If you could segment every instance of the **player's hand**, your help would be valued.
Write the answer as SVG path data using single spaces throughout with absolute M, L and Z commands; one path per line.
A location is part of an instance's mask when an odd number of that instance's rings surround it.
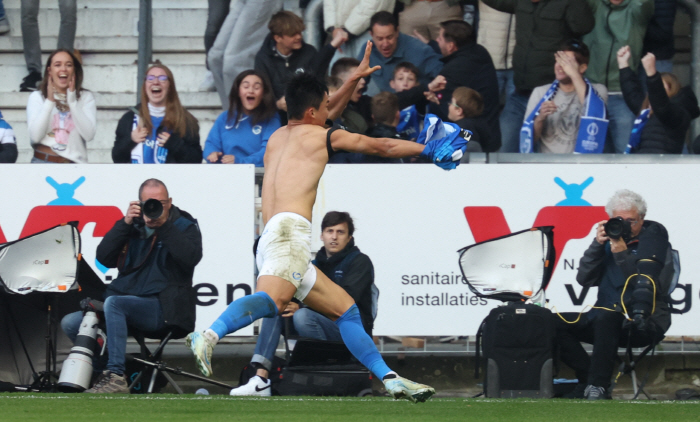
M 610 239 L 605 232 L 604 226 L 607 221 L 608 220 L 604 220 L 599 222 L 596 230 L 596 236 L 595 238 L 598 243 L 602 245 L 603 244 Z
M 657 70 L 656 69 L 656 59 L 654 53 L 648 52 L 641 60 L 642 64 L 645 70 L 647 76 L 650 77 L 656 74 Z
M 207 161 L 210 163 L 215 163 L 219 161 L 219 160 L 223 155 L 223 153 L 218 151 L 214 151 L 207 156 Z
M 445 77 L 442 75 L 438 75 L 435 79 L 428 84 L 428 87 L 431 92 L 436 92 L 444 90 L 447 82 Z
M 146 138 L 148 133 L 148 129 L 138 126 L 137 127 L 137 128 L 132 131 L 131 134 L 131 138 L 133 142 L 137 144 L 142 143 L 144 142 Z
M 235 162 L 235 156 L 233 155 L 223 155 L 223 157 L 221 159 L 221 163 L 224 164 L 234 164 Z
M 160 147 L 162 147 L 166 144 L 170 137 L 171 136 L 170 133 L 166 132 L 161 132 L 157 137 L 157 142 Z
M 284 317 L 290 317 L 300 308 L 298 304 L 294 302 L 289 302 L 288 304 L 282 313 L 283 318 Z
M 366 45 L 364 56 L 359 66 L 355 70 L 353 75 L 353 79 L 356 80 L 366 77 L 370 75 L 381 68 L 380 66 L 369 67 L 370 60 L 370 56 L 372 51 L 372 41 L 368 41 Z
M 629 66 L 629 62 L 631 55 L 631 51 L 629 46 L 625 45 L 618 50 L 616 55 L 619 69 L 621 69 L 625 68 Z
M 537 121 L 542 121 L 546 119 L 546 117 L 552 114 L 557 111 L 557 107 L 554 103 L 553 101 L 547 101 L 543 103 L 542 102 L 541 108 L 540 106 L 539 112 L 535 119 Z
M 124 220 L 126 224 L 131 225 L 134 218 L 139 218 L 141 215 L 141 209 L 140 202 L 136 201 L 131 201 L 127 210 Z

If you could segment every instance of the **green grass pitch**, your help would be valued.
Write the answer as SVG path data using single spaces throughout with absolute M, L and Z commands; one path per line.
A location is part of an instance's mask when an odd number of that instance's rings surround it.
M 613 401 L 591 402 L 575 400 L 515 400 L 440 398 L 417 404 L 385 398 L 280 397 L 266 398 L 235 398 L 226 396 L 162 395 L 112 395 L 11 393 L 0 395 L 0 421 L 40 421 L 44 422 L 63 421 L 77 422 L 136 421 L 274 421 L 278 422 L 347 421 L 357 422 L 374 421 L 421 421 L 438 422 L 455 420 L 540 422 L 607 421 L 631 422 L 636 421 L 700 421 L 700 401 L 677 402 L 659 401 Z

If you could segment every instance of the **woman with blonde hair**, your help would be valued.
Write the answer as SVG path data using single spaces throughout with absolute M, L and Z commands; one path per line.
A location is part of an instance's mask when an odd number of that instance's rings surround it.
M 60 49 L 53 52 L 48 58 L 40 88 L 29 96 L 27 107 L 27 120 L 30 142 L 35 151 L 31 163 L 84 163 L 88 161 L 86 143 L 94 138 L 96 131 L 96 105 L 92 93 L 82 87 L 83 77 L 82 64 L 71 51 Z
M 624 46 L 618 50 L 617 55 L 618 64 L 620 71 L 620 84 L 626 104 L 636 116 L 626 153 L 671 154 L 681 154 L 691 120 L 700 116 L 696 95 L 687 87 L 681 88 L 677 79 L 672 73 L 659 73 L 656 69 L 656 57 L 651 53 L 647 53 L 642 59 L 643 70 L 647 77 L 647 93 L 646 97 L 637 75 L 628 66 L 631 54 L 629 46 Z
M 123 115 L 117 126 L 115 143 L 111 152 L 114 163 L 154 164 L 173 163 L 201 163 L 202 156 L 197 119 L 182 106 L 177 91 L 173 75 L 169 68 L 161 64 L 155 64 L 149 68 L 142 86 L 140 104 Z

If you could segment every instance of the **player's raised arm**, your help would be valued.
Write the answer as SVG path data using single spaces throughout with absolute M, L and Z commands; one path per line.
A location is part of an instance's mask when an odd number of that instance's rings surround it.
M 329 111 L 328 119 L 334 120 L 340 116 L 347 105 L 360 79 L 368 76 L 382 67 L 378 66 L 370 67 L 369 65 L 372 48 L 372 41 L 367 41 L 365 52 L 363 59 L 360 64 L 349 78 L 345 82 L 329 99 L 329 103 L 328 107 Z

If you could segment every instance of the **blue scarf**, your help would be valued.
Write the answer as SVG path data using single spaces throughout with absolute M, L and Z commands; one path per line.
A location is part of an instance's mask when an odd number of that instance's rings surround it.
M 574 153 L 602 153 L 604 147 L 608 124 L 607 115 L 604 101 L 599 96 L 588 80 L 584 79 L 587 85 L 587 93 L 584 105 L 584 113 L 580 121 L 576 145 Z M 530 153 L 534 152 L 534 145 L 533 141 L 534 129 L 534 123 L 543 102 L 551 100 L 558 89 L 559 81 L 555 80 L 546 93 L 536 106 L 532 112 L 523 123 L 520 134 L 520 153 Z
M 649 118 L 649 116 L 651 111 L 650 107 L 641 111 L 640 113 L 634 121 L 634 125 L 624 154 L 629 154 L 639 145 L 641 138 L 641 133 Z
M 160 147 L 157 143 L 157 131 L 165 116 L 160 117 L 150 116 L 152 121 L 153 129 L 144 142 L 137 145 L 132 149 L 131 156 L 132 164 L 165 164 L 167 157 L 168 151 L 165 147 Z M 139 119 L 138 114 L 134 114 L 132 130 L 135 130 L 138 126 Z
M 412 105 L 400 111 L 400 119 L 396 129 L 403 139 L 415 139 L 420 131 L 420 123 L 415 105 Z

